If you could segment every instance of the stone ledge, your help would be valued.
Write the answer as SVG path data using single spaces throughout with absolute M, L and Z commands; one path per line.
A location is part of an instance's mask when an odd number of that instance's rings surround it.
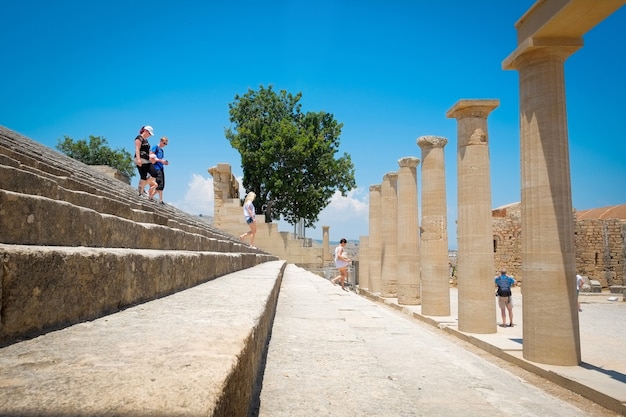
M 267 345 L 285 265 L 284 261 L 274 261 L 232 273 L 173 295 L 132 307 L 109 316 L 76 325 L 0 349 L 0 415 L 23 416 L 31 415 L 96 416 L 182 416 L 246 417 L 260 363 Z
M 233 272 L 277 259 L 271 255 L 235 252 L 231 253 L 188 251 L 123 249 L 115 248 L 53 247 L 0 244 L 2 266 L 0 278 L 1 297 L 0 302 L 0 346 L 12 343 L 22 338 L 35 336 L 56 329 L 109 314 L 139 303 L 168 295 Z
M 158 224 L 135 222 L 126 218 L 101 213 L 95 210 L 40 196 L 15 193 L 10 191 L 0 190 L 0 229 L 2 233 L 2 243 L 36 245 L 77 246 L 155 249 L 194 250 L 204 251 L 236 252 L 249 252 L 250 248 L 230 236 L 214 234 L 207 230 L 203 234 L 190 232 Z

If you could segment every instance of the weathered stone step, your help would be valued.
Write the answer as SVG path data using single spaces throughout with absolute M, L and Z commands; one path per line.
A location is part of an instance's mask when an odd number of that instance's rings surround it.
M 35 195 L 68 202 L 80 206 L 92 209 L 102 213 L 111 214 L 134 221 L 171 225 L 194 232 L 198 232 L 198 228 L 225 236 L 224 231 L 219 231 L 205 222 L 190 220 L 192 217 L 168 205 L 158 205 L 144 198 L 140 198 L 135 194 L 122 191 L 129 188 L 126 184 L 119 183 L 119 189 L 111 192 L 103 188 L 92 188 L 86 187 L 70 178 L 55 177 L 31 167 L 2 164 L 0 160 L 0 177 L 3 178 L 2 189 L 28 195 Z
M 244 269 L 169 296 L 148 302 L 93 321 L 79 324 L 0 349 L 0 415 L 129 416 L 183 416 L 246 417 L 255 380 L 271 327 L 285 262 L 275 261 Z
M 182 225 L 164 220 L 165 225 L 148 222 L 138 222 L 72 204 L 64 201 L 38 196 L 20 194 L 0 189 L 0 242 L 15 244 L 103 247 L 224 251 L 250 251 L 249 247 L 245 246 L 236 238 L 222 234 L 212 233 L 212 228 L 204 230 L 187 225 L 186 230 L 175 227 Z
M 44 146 L 15 132 L 0 126 L 0 176 L 3 180 L 1 188 L 21 193 L 45 196 L 53 199 L 64 200 L 102 212 L 109 213 L 128 218 L 129 220 L 169 225 L 193 232 L 199 232 L 193 228 L 199 228 L 224 237 L 231 236 L 207 223 L 179 210 L 172 206 L 156 204 L 139 197 L 135 188 L 115 179 L 105 175 L 91 167 Z
M 160 250 L 12 245 L 0 244 L 1 263 L 0 284 L 0 345 L 14 342 L 19 339 L 41 334 L 54 329 L 68 326 L 86 320 L 90 320 L 150 300 L 180 291 L 227 274 L 265 262 L 276 260 L 275 256 L 258 253 Z

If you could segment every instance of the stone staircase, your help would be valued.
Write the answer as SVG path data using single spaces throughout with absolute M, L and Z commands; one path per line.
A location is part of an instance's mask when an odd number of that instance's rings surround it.
M 278 261 L 277 257 L 242 244 L 236 237 L 218 229 L 196 217 L 168 205 L 161 205 L 139 196 L 134 188 L 0 125 L 0 251 L 2 266 L 0 270 L 0 348 L 4 349 L 64 329 L 172 295 L 238 272 L 253 271 L 259 265 Z M 269 295 L 263 299 L 263 310 L 268 314 L 250 325 L 249 331 L 254 334 L 260 322 L 265 322 L 263 333 L 245 342 L 263 347 L 270 328 L 267 324 L 274 315 Z M 245 386 L 251 385 L 259 361 L 260 347 L 254 347 L 256 357 L 247 362 Z M 280 283 L 283 265 L 272 268 L 275 283 Z M 244 343 L 237 349 L 242 353 L 252 348 Z M 254 273 L 250 272 L 251 278 L 244 285 L 254 285 Z M 235 365 L 231 371 L 235 374 L 241 371 Z M 232 410 L 222 407 L 227 416 Z

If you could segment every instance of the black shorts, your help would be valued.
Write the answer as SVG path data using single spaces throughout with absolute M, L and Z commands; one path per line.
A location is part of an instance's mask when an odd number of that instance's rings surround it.
M 152 164 L 151 163 L 150 175 L 155 178 L 157 185 L 156 191 L 157 190 L 163 191 L 165 185 L 165 181 L 164 170 L 162 169 L 158 169 Z
M 149 173 L 152 168 L 152 164 L 150 163 L 142 163 L 141 167 L 137 165 L 137 167 L 141 180 L 147 180 L 148 176 Z

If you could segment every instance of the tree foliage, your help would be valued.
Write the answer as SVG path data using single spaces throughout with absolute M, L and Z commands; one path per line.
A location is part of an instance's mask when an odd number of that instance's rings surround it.
M 314 226 L 320 212 L 328 205 L 333 194 L 338 190 L 343 195 L 356 186 L 354 175 L 354 167 L 349 154 L 334 158 L 339 149 L 342 124 L 336 121 L 333 115 L 322 111 L 317 113 L 302 113 L 300 102 L 302 94 L 293 95 L 283 90 L 276 94 L 271 85 L 266 89 L 261 85 L 258 91 L 250 89 L 242 96 L 236 95 L 234 102 L 229 105 L 231 127 L 225 130 L 225 135 L 232 147 L 240 152 L 243 171 L 243 185 L 245 189 L 256 193 L 255 206 L 259 214 L 268 203 L 272 208 L 272 219 L 278 220 L 280 216 L 293 226 L 302 219 L 306 228 Z
M 74 140 L 66 135 L 63 140 L 59 139 L 56 148 L 63 153 L 72 158 L 89 165 L 105 165 L 113 167 L 131 178 L 136 174 L 136 169 L 131 155 L 128 151 L 121 149 L 112 150 L 108 145 L 106 138 L 98 136 L 89 135 L 89 142 L 85 139 Z

